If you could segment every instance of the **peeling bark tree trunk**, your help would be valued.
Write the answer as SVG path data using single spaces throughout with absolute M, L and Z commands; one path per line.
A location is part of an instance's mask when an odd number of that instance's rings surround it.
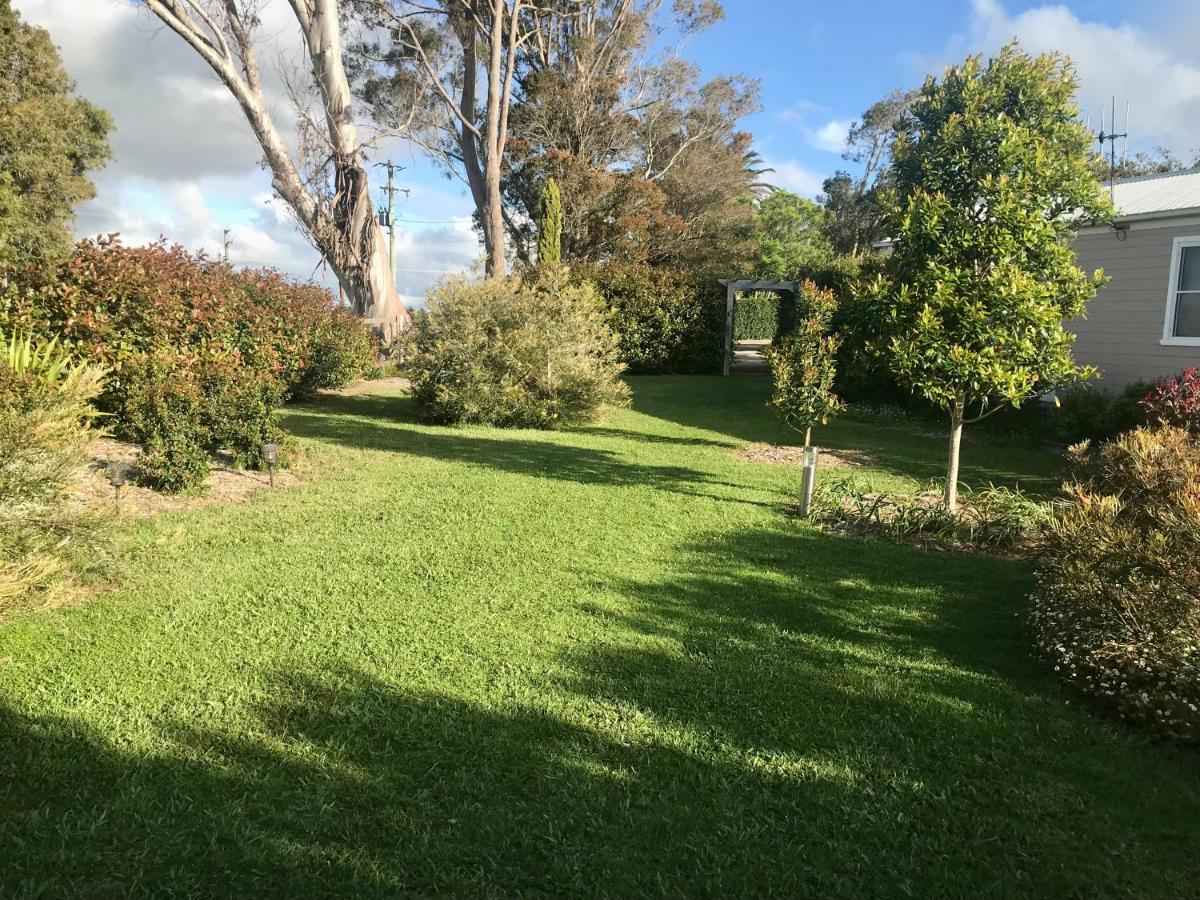
M 333 190 L 331 199 L 313 194 L 271 116 L 262 85 L 253 39 L 256 15 L 237 0 L 144 0 L 145 6 L 204 59 L 238 103 L 262 148 L 275 191 L 291 208 L 306 235 L 331 266 L 354 311 L 388 339 L 406 328 L 409 318 L 397 294 L 382 231 L 374 217 L 367 175 L 351 111 L 350 87 L 343 65 L 337 0 L 288 0 L 301 30 L 325 114 Z

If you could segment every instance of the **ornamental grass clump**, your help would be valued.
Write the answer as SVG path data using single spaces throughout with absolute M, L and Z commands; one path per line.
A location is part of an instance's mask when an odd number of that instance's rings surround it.
M 95 517 L 70 506 L 68 490 L 75 473 L 85 465 L 87 445 L 95 435 L 92 424 L 97 415 L 91 403 L 100 393 L 105 372 L 103 368 L 75 361 L 54 342 L 39 343 L 14 336 L 0 342 L 0 605 L 0 609 L 55 589 L 74 566 L 94 562 L 99 544 Z
M 424 420 L 440 424 L 485 424 L 503 427 L 547 429 L 591 422 L 605 406 L 627 406 L 630 392 L 622 380 L 617 341 L 607 322 L 607 314 L 597 292 L 588 284 L 571 284 L 564 269 L 553 266 L 527 278 L 491 279 L 476 284 L 463 277 L 448 280 L 429 293 L 426 308 L 415 317 L 404 366 L 412 382 L 413 397 Z
M 1200 444 L 1182 428 L 1161 427 L 1131 431 L 1093 451 L 1087 444 L 1071 449 L 1076 479 L 1066 487 L 1070 501 L 1055 515 L 1033 598 L 1032 623 L 1037 647 L 1068 685 L 1130 722 L 1148 727 L 1169 738 L 1193 742 L 1200 740 Z

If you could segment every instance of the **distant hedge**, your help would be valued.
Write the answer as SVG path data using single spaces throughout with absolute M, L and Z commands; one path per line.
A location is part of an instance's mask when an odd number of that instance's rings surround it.
M 618 337 L 620 358 L 630 374 L 699 374 L 720 372 L 723 358 L 725 291 L 718 283 L 678 269 L 651 266 L 639 263 L 614 262 L 601 265 L 576 266 L 571 274 L 575 280 L 592 282 L 609 310 L 610 326 Z
M 779 324 L 781 299 L 778 294 L 767 292 L 742 295 L 736 298 L 734 316 L 734 341 L 759 340 L 773 340 L 776 336 Z

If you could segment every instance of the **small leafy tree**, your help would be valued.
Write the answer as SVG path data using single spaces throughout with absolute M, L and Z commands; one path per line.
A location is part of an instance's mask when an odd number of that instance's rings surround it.
M 1111 208 L 1089 165 L 1090 132 L 1078 120 L 1075 73 L 1068 60 L 1055 52 L 1031 58 L 1012 43 L 984 66 L 977 55 L 946 71 L 941 82 L 929 77 L 901 124 L 893 151 L 889 186 L 881 196 L 895 250 L 868 294 L 881 333 L 874 343 L 900 382 L 948 411 L 950 424 L 945 504 L 955 510 L 962 427 L 1004 407 L 1092 376 L 1094 371 L 1076 364 L 1070 351 L 1074 338 L 1062 324 L 1081 315 L 1102 281 L 1101 271 L 1089 276 L 1078 268 L 1069 241 L 1079 220 L 1105 218 Z
M 795 329 L 768 350 L 766 355 L 773 374 L 774 392 L 769 402 L 788 426 L 805 435 L 805 449 L 810 445 L 813 426 L 823 425 L 843 408 L 843 404 L 833 391 L 836 372 L 835 359 L 840 343 L 838 336 L 830 333 L 830 325 L 837 306 L 835 295 L 830 290 L 819 288 L 811 281 L 805 281 L 802 290 L 802 309 Z
M 542 214 L 539 223 L 539 234 L 537 246 L 538 260 L 539 264 L 555 264 L 561 262 L 563 218 L 561 195 L 557 182 L 552 178 L 547 181 L 542 193 Z
M 72 238 L 71 222 L 74 206 L 96 195 L 88 173 L 103 166 L 111 156 L 106 137 L 113 127 L 111 118 L 102 110 L 73 94 L 74 85 L 62 67 L 58 52 L 46 30 L 23 23 L 9 0 L 0 0 L 0 264 L 17 266 L 65 257 L 70 253 Z

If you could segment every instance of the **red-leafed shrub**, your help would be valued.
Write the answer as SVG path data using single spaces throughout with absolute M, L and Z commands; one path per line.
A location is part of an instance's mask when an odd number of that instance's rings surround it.
M 1174 377 L 1160 382 L 1148 393 L 1142 402 L 1148 420 L 1153 423 L 1187 429 L 1194 434 L 1200 434 L 1200 368 L 1190 367 Z
M 65 350 L 106 367 L 110 372 L 98 405 L 111 416 L 109 426 L 119 436 L 142 443 L 151 481 L 170 489 L 190 489 L 203 479 L 201 461 L 211 450 L 228 449 L 241 464 L 257 463 L 258 447 L 271 436 L 270 414 L 283 400 L 342 385 L 361 374 L 377 357 L 373 339 L 357 318 L 335 305 L 328 291 L 315 284 L 297 282 L 271 270 L 238 270 L 162 242 L 146 247 L 125 247 L 112 238 L 80 242 L 71 258 L 53 266 L 6 273 L 8 283 L 0 296 L 0 329 L 56 339 Z

